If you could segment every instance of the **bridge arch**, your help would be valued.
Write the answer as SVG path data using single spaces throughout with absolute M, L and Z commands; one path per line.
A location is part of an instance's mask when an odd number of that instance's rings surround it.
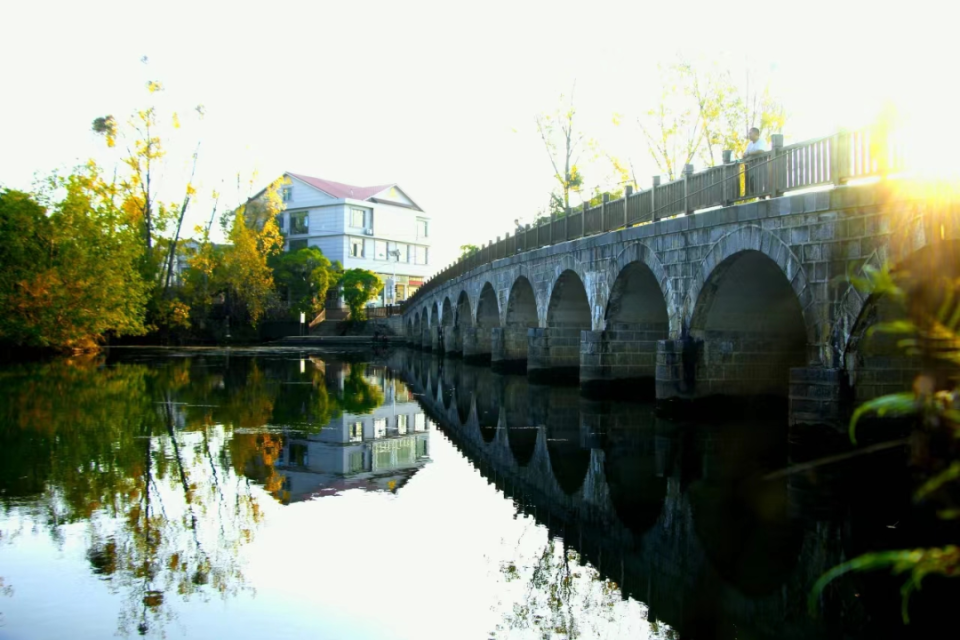
M 909 387 L 910 383 L 921 371 L 922 363 L 919 357 L 907 355 L 896 343 L 902 336 L 879 333 L 867 336 L 868 329 L 875 324 L 906 319 L 906 310 L 887 296 L 876 294 L 867 296 L 854 290 L 859 302 L 859 313 L 847 336 L 842 356 L 842 362 L 852 394 L 852 400 L 857 404 L 886 394 L 900 392 Z M 944 293 L 947 288 L 941 277 L 953 282 L 960 277 L 960 240 L 943 240 L 927 244 L 893 264 L 892 270 L 905 276 L 901 284 L 914 301 L 920 301 L 924 308 L 939 309 L 945 301 Z M 947 384 L 950 377 L 957 375 L 957 369 L 944 362 L 923 368 L 937 377 L 938 387 Z M 882 260 L 876 259 L 878 267 Z
M 463 347 L 464 356 L 472 360 L 479 360 L 486 361 L 490 360 L 492 352 L 492 330 L 500 326 L 500 312 L 498 298 L 493 284 L 489 281 L 483 281 L 477 300 L 473 321 L 473 327 L 466 332 Z
M 473 401 L 474 392 L 477 383 L 476 378 L 476 368 L 468 366 L 461 366 L 458 371 L 458 376 L 455 389 L 457 410 L 459 421 L 461 426 L 465 426 L 470 417 Z
M 653 415 L 638 409 L 622 407 L 618 411 L 628 411 L 629 420 L 617 421 L 608 430 L 604 448 L 604 471 L 611 502 L 619 519 L 629 530 L 638 535 L 646 533 L 660 518 L 667 496 L 667 478 L 659 463 L 657 448 L 663 438 L 654 437 L 653 428 L 656 421 Z
M 504 362 L 525 363 L 528 355 L 528 339 L 527 332 L 529 328 L 537 328 L 540 324 L 536 294 L 530 280 L 524 275 L 517 275 L 513 281 L 508 294 L 503 314 L 504 326 L 501 338 L 502 342 L 498 356 Z
M 807 285 L 808 278 L 800 260 L 781 239 L 758 226 L 751 225 L 738 228 L 723 236 L 713 244 L 701 262 L 699 268 L 695 273 L 684 302 L 684 316 L 689 319 L 689 327 L 692 331 L 699 314 L 703 312 L 704 308 L 698 310 L 705 285 L 714 290 L 703 300 L 708 302 L 719 283 L 719 276 L 734 263 L 728 260 L 738 254 L 745 254 L 750 251 L 762 254 L 775 263 L 793 291 L 802 311 L 808 343 L 815 344 L 817 322 L 812 305 L 813 295 Z
M 454 319 L 453 308 L 450 297 L 446 296 L 443 301 L 440 318 L 441 319 L 441 323 L 445 328 L 452 327 Z
M 789 388 L 789 369 L 807 364 L 807 344 L 815 344 L 811 337 L 812 328 L 804 318 L 804 302 L 812 314 L 811 294 L 806 285 L 806 278 L 798 259 L 776 238 L 754 226 L 734 232 L 718 241 L 704 259 L 687 302 L 693 304 L 689 327 L 691 336 L 703 341 L 696 373 L 696 395 L 766 396 L 787 397 Z
M 912 256 L 939 242 L 960 241 L 960 213 L 955 212 L 950 215 L 938 215 L 926 216 L 919 214 L 904 218 L 901 224 L 896 226 L 886 238 L 886 242 L 877 247 L 867 258 L 857 272 L 860 277 L 864 277 L 867 266 L 879 270 L 888 260 L 895 266 L 909 262 Z M 863 314 L 868 299 L 853 286 L 847 285 L 841 297 L 837 317 L 834 323 L 833 339 L 836 351 L 841 357 L 848 350 L 855 326 Z
M 531 405 L 532 400 L 529 382 L 525 376 L 511 375 L 503 378 L 502 393 L 505 424 L 508 446 L 518 466 L 526 467 L 533 457 L 536 445 L 537 435 L 536 420 L 530 418 L 534 409 Z
M 572 270 L 564 270 L 552 285 L 546 319 L 547 327 L 556 327 L 585 329 L 589 330 L 591 325 L 591 309 L 585 286 L 580 275 Z
M 489 369 L 481 368 L 478 372 L 474 397 L 478 425 L 484 442 L 489 443 L 494 440 L 499 420 L 499 404 L 497 396 L 496 381 Z
M 678 334 L 681 320 L 681 313 L 672 302 L 674 298 L 674 287 L 655 252 L 642 242 L 635 242 L 626 246 L 610 264 L 606 274 L 606 290 L 603 329 L 610 329 L 610 323 L 620 321 L 625 316 L 636 316 L 638 310 L 643 315 L 648 315 L 660 307 L 659 300 L 667 316 L 668 330 Z M 636 307 L 641 303 L 646 309 L 642 311 Z M 625 296 L 634 299 L 626 301 Z
M 459 355 L 463 355 L 464 330 L 472 327 L 472 316 L 470 300 L 466 290 L 461 290 L 454 308 L 449 335 L 444 338 L 450 341 L 447 351 Z
M 581 445 L 580 433 L 581 423 L 581 411 L 579 394 L 571 394 L 568 389 L 561 387 L 548 387 L 535 393 L 546 399 L 546 444 L 551 470 L 559 488 L 568 496 L 573 495 L 583 484 L 589 470 L 591 454 L 589 448 Z
M 620 271 L 611 287 L 605 313 L 605 328 L 608 332 L 619 331 L 643 332 L 651 340 L 667 339 L 670 328 L 670 318 L 666 300 L 663 295 L 661 285 L 653 271 L 643 261 L 634 261 L 625 265 Z

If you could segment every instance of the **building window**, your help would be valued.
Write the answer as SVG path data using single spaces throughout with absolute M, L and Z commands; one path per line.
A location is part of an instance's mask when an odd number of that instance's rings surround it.
M 379 260 L 387 260 L 387 245 L 385 241 L 380 241 L 378 240 L 374 242 L 374 259 Z
M 386 434 L 387 422 L 385 418 L 379 419 L 374 419 L 374 438 L 380 438 L 385 437 Z
M 307 234 L 309 229 L 309 221 L 308 212 L 290 213 L 290 233 L 293 235 L 298 235 Z
M 353 422 L 349 427 L 349 442 L 361 442 L 363 439 L 363 435 L 362 422 Z
M 286 186 L 281 189 L 282 201 L 285 203 L 292 201 L 292 186 Z
M 398 434 L 402 435 L 406 434 L 408 429 L 407 419 L 407 415 L 397 415 L 397 424 Z
M 278 214 L 275 219 L 279 230 L 282 231 L 284 230 L 285 218 L 286 217 L 282 214 Z
M 363 451 L 354 451 L 349 453 L 349 471 L 352 473 L 357 473 L 363 471 Z
M 415 421 L 414 430 L 418 432 L 426 431 L 425 415 L 421 413 L 415 415 Z
M 300 239 L 296 240 L 289 240 L 289 251 L 294 252 L 308 247 L 308 241 L 305 239 Z
M 288 464 L 294 466 L 306 466 L 308 463 L 308 453 L 306 444 L 297 443 L 289 445 L 289 459 Z
M 350 253 L 351 257 L 358 258 L 363 258 L 363 239 L 350 239 Z
M 408 245 L 400 243 L 391 243 L 392 245 L 391 249 L 400 252 L 390 257 L 394 259 L 398 262 L 408 262 Z
M 417 238 L 428 238 L 428 221 L 424 219 L 418 218 L 417 221 Z
M 397 284 L 396 287 L 396 295 L 395 300 L 398 302 L 402 301 L 406 299 L 405 294 L 405 289 L 404 285 Z
M 427 248 L 420 246 L 415 246 L 414 248 L 415 264 L 423 265 L 427 265 Z
M 365 228 L 366 210 L 359 208 L 350 208 L 350 226 L 354 228 Z

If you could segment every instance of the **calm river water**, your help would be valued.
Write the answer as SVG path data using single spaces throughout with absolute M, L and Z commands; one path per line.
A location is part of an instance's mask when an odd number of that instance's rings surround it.
M 0 638 L 188 637 L 193 638 L 771 638 L 912 636 L 899 621 L 899 583 L 876 574 L 841 579 L 823 595 L 818 618 L 807 615 L 807 594 L 819 574 L 840 561 L 867 550 L 899 544 L 908 497 L 902 475 L 904 453 L 896 451 L 790 473 L 781 471 L 814 456 L 804 436 L 788 433 L 785 419 L 686 424 L 660 419 L 650 405 L 589 401 L 570 388 L 535 386 L 517 377 L 405 350 L 379 355 L 265 350 L 125 351 L 100 359 L 7 366 L 0 370 Z

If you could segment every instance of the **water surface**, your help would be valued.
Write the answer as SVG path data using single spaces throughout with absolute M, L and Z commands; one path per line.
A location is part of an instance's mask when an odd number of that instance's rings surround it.
M 530 385 L 526 379 L 404 350 L 381 355 L 259 350 L 161 352 L 121 350 L 106 358 L 4 367 L 0 376 L 0 638 L 110 637 L 549 638 L 690 637 L 775 638 L 865 635 L 881 619 L 863 600 L 888 605 L 884 591 L 874 596 L 855 579 L 840 582 L 823 601 L 823 617 L 806 616 L 806 595 L 819 574 L 850 554 L 887 542 L 897 507 L 878 508 L 868 497 L 885 490 L 884 504 L 904 504 L 897 484 L 865 486 L 861 468 L 769 475 L 797 461 L 800 449 L 781 419 L 683 425 L 659 418 L 650 405 L 588 401 L 571 388 Z

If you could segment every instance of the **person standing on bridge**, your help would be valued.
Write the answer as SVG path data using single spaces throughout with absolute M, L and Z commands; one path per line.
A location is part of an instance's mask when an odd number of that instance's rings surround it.
M 746 164 L 746 179 L 747 195 L 751 195 L 755 194 L 759 191 L 761 186 L 758 177 L 760 173 L 759 166 L 760 162 L 758 156 L 768 151 L 765 141 L 761 138 L 759 129 L 753 126 L 748 133 L 748 138 L 750 141 L 747 146 L 742 159 Z
M 743 158 L 745 159 L 754 154 L 764 153 L 768 151 L 765 141 L 761 138 L 759 129 L 753 126 L 748 133 L 748 138 L 750 141 L 747 146 Z

